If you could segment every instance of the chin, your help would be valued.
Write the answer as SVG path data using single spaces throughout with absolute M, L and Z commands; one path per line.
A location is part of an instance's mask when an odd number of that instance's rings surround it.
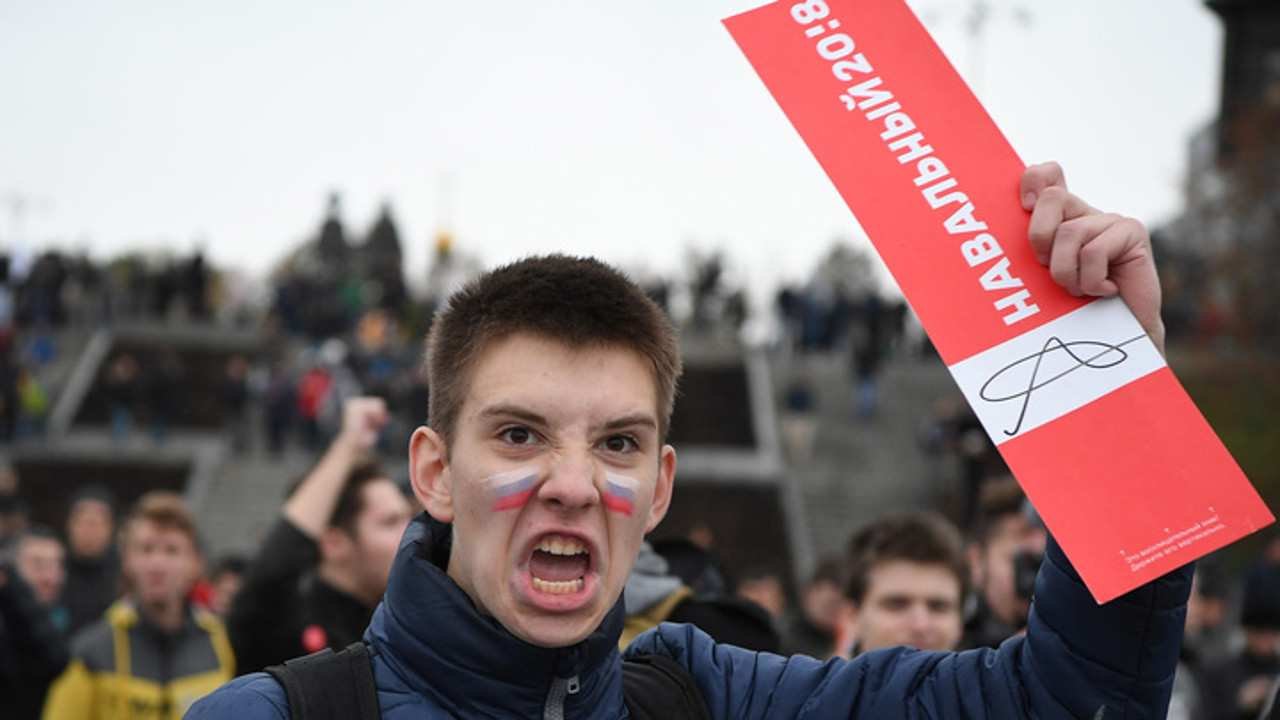
M 168 596 L 161 594 L 142 594 L 138 600 L 140 605 L 144 606 L 149 608 L 168 604 Z
M 560 648 L 572 646 L 585 640 L 598 626 L 602 618 L 577 622 L 568 621 L 564 618 L 550 618 L 536 620 L 527 624 L 522 628 L 523 632 L 514 633 L 523 640 L 533 645 L 545 648 Z
M 515 612 L 510 622 L 503 622 L 504 626 L 519 638 L 533 645 L 546 648 L 558 648 L 572 646 L 584 640 L 598 628 L 607 613 L 608 608 L 601 608 L 594 602 L 570 611 L 548 612 L 544 609 L 525 608 Z

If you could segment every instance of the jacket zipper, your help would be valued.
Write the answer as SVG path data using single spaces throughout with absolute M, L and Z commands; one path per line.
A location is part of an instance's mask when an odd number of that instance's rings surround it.
M 564 709 L 564 703 L 567 695 L 576 695 L 580 690 L 580 683 L 577 674 L 567 678 L 554 678 L 544 706 L 543 720 L 565 720 Z

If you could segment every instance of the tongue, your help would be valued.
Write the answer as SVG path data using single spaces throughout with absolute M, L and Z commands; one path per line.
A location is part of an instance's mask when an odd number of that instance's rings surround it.
M 555 582 L 575 580 L 584 576 L 589 568 L 589 558 L 587 554 L 579 554 L 568 556 L 556 555 L 539 550 L 535 550 L 530 560 L 529 567 L 530 572 L 533 576 L 545 581 Z

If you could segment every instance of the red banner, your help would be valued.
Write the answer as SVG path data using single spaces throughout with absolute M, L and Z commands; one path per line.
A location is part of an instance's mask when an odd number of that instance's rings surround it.
M 1104 602 L 1274 521 L 1272 516 L 1121 300 L 1074 298 L 1058 286 L 1033 255 L 1026 234 L 1029 217 L 1019 204 L 1018 185 L 1025 166 L 903 0 L 809 0 L 774 3 L 725 20 L 727 28 L 871 239 L 993 441 L 1098 601 Z

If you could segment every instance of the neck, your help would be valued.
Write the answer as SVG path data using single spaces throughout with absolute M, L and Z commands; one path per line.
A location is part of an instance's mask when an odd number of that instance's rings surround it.
M 362 590 L 351 574 L 329 563 L 322 563 L 318 569 L 317 574 L 319 578 L 332 587 L 356 599 L 368 607 L 374 607 L 377 603 L 377 598 L 369 598 L 367 593 Z
M 450 551 L 447 568 L 445 568 L 445 573 L 463 593 L 464 593 L 481 615 L 489 616 L 490 614 L 484 604 L 480 602 L 478 597 L 472 590 L 470 585 L 462 575 L 461 568 L 463 567 L 462 563 L 456 561 L 454 550 L 455 546 L 451 546 Z
M 1245 636 L 1245 645 L 1247 654 L 1251 655 L 1257 658 L 1264 658 L 1269 659 L 1280 655 L 1280 642 L 1267 635 L 1262 635 L 1257 633 L 1246 631 Z
M 150 604 L 138 603 L 139 612 L 144 616 L 149 623 L 166 632 L 171 633 L 181 628 L 185 620 L 186 604 L 182 599 L 171 601 L 164 601 Z
M 73 561 L 86 565 L 97 564 L 101 564 L 106 554 L 105 550 L 96 554 L 82 554 L 74 551 L 70 554 Z

